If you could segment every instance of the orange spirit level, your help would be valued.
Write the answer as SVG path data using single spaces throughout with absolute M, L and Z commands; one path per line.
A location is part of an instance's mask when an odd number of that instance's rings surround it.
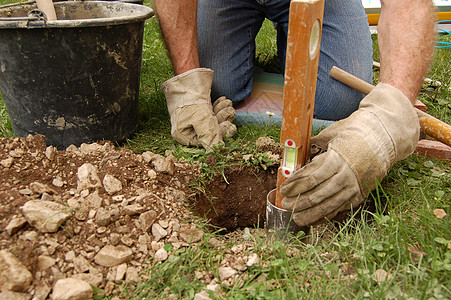
M 309 146 L 311 135 L 318 66 L 324 5 L 324 0 L 292 0 L 290 6 L 289 25 L 287 42 L 285 74 L 284 79 L 283 106 L 281 130 L 281 142 L 284 146 L 284 150 L 282 163 L 278 171 L 275 207 L 281 208 L 282 197 L 279 192 L 280 185 L 298 169 L 307 162 L 309 154 Z

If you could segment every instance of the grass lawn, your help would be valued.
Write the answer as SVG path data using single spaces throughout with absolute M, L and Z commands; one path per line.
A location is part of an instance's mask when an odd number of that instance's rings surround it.
M 222 288 L 219 298 L 236 299 L 348 299 L 352 298 L 387 299 L 451 299 L 451 226 L 450 217 L 439 218 L 435 215 L 440 208 L 449 215 L 451 211 L 451 163 L 413 155 L 394 166 L 376 191 L 367 200 L 375 205 L 361 207 L 353 216 L 338 224 L 332 223 L 323 226 L 310 237 L 310 243 L 305 244 L 295 238 L 292 244 L 268 240 L 263 236 L 252 236 L 244 229 L 242 238 L 252 246 L 249 251 L 258 255 L 260 261 L 247 269 L 239 282 Z M 158 153 L 173 150 L 175 156 L 191 160 L 206 161 L 205 151 L 182 147 L 172 140 L 170 133 L 170 125 L 164 97 L 160 89 L 161 83 L 172 76 L 172 69 L 158 27 L 158 19 L 152 18 L 146 22 L 139 108 L 139 128 L 137 133 L 122 146 L 140 152 L 149 150 Z M 197 272 L 216 272 L 222 259 L 232 251 L 233 243 L 225 243 L 216 248 L 211 246 L 210 239 L 222 237 L 216 233 L 206 234 L 203 242 L 195 247 L 183 248 L 173 252 L 166 262 L 155 264 L 149 272 L 149 278 L 135 286 L 125 284 L 123 296 L 129 298 L 167 298 L 170 293 L 185 299 L 190 299 L 207 285 L 193 275 Z M 451 123 L 451 49 L 437 49 L 428 77 L 443 84 L 437 87 L 424 86 L 424 91 L 419 98 L 428 108 L 428 112 L 449 124 Z M 260 126 L 238 124 L 238 133 L 227 141 L 220 153 L 220 159 L 230 153 L 242 151 L 242 145 L 252 142 L 261 136 L 269 136 L 278 141 L 280 128 L 274 125 Z M 270 22 L 265 22 L 257 41 L 257 64 L 270 71 L 279 70 L 276 54 L 275 33 Z M 2 100 L 0 106 L 0 137 L 14 137 Z M 377 36 L 374 36 L 375 51 L 374 56 L 378 59 Z M 437 36 L 442 41 L 450 41 L 450 35 Z M 14 1 L 0 0 L 0 5 Z M 102 291 L 98 291 L 97 298 L 102 298 Z M 203 221 L 199 219 L 199 226 L 205 226 Z

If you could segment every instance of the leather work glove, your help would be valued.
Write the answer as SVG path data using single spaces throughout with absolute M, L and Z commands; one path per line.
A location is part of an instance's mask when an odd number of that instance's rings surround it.
M 313 158 L 311 162 L 296 172 L 281 185 L 280 192 L 284 197 L 281 204 L 285 209 L 293 211 L 293 220 L 300 226 L 309 226 L 334 217 L 340 212 L 358 206 L 383 178 L 394 163 L 405 158 L 411 154 L 415 148 L 419 138 L 419 121 L 413 106 L 403 93 L 389 84 L 379 83 L 375 89 L 363 99 L 357 111 L 347 118 L 333 124 L 311 139 L 312 148 L 321 149 L 327 151 Z
M 224 122 L 225 121 L 232 122 L 235 118 L 236 112 L 234 108 L 233 109 L 233 104 L 231 100 L 228 99 L 224 96 L 223 96 L 219 98 L 213 103 L 213 111 L 218 120 L 220 124 Z
M 211 103 L 210 96 L 213 74 L 212 70 L 204 68 L 196 68 L 188 71 L 172 78 L 163 83 L 162 88 L 166 98 L 168 110 L 170 115 L 171 123 L 171 134 L 174 139 L 181 144 L 197 146 L 201 145 L 208 151 L 212 151 L 211 147 L 223 142 L 223 136 L 230 137 L 236 132 L 236 126 L 231 123 L 235 115 L 235 111 L 231 105 L 231 101 L 224 98 L 216 104 L 217 108 L 215 113 Z M 233 114 L 229 108 L 226 100 L 230 101 L 230 106 L 233 110 Z

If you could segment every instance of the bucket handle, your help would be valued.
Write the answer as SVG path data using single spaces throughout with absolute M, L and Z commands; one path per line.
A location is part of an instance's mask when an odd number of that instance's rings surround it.
M 0 17 L 0 21 L 47 21 L 47 17 L 43 11 L 39 9 L 33 9 L 29 11 L 27 17 Z
M 40 27 L 45 26 L 47 19 L 47 17 L 45 13 L 41 10 L 36 8 L 29 11 L 27 17 L 9 17 L 3 18 L 5 17 L 0 17 L 0 22 L 3 21 L 27 21 L 27 27 Z

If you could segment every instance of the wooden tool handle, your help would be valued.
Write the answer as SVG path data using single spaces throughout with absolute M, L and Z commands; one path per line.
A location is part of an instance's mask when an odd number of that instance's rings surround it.
M 329 75 L 333 78 L 346 85 L 366 95 L 370 93 L 374 88 L 374 86 L 359 78 L 335 66 L 333 66 L 329 73 Z
M 55 9 L 52 0 L 36 0 L 37 7 L 42 11 L 43 11 L 46 16 L 48 21 L 52 21 L 57 20 Z
M 439 141 L 451 147 L 451 126 L 435 118 L 431 117 L 423 117 L 419 114 L 420 118 L 419 119 L 420 125 L 423 131 L 430 136 Z
M 420 125 L 423 131 L 430 136 L 435 139 L 446 144 L 446 145 L 451 146 L 451 126 L 443 122 L 420 110 L 415 108 L 416 111 L 420 120 Z M 351 74 L 335 66 L 331 70 L 329 74 L 331 77 L 365 94 L 369 94 L 374 88 L 374 86 Z

